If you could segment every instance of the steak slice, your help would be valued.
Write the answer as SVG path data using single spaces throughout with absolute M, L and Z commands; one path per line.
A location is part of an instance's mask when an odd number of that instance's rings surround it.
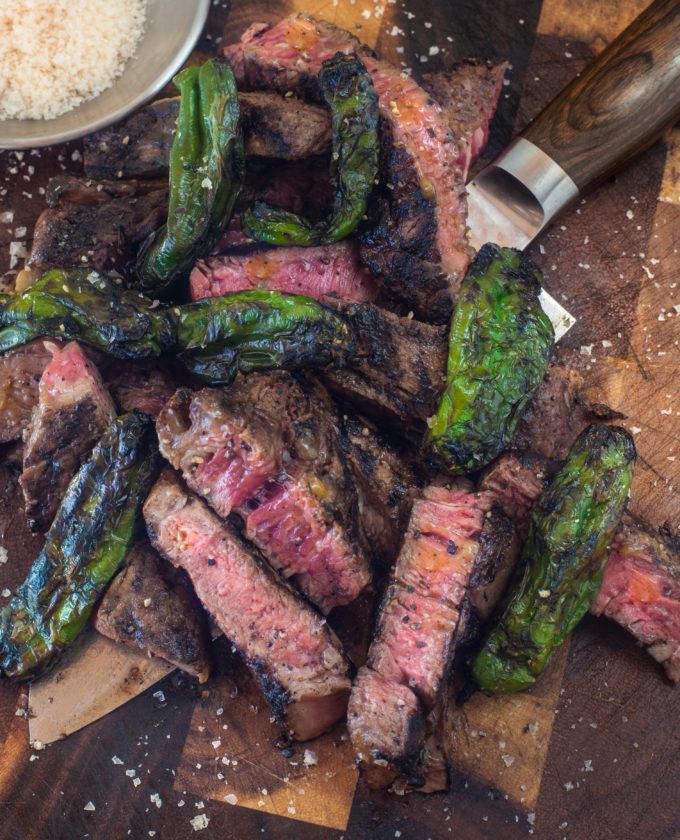
M 371 304 L 350 303 L 327 297 L 323 302 L 345 319 L 355 336 L 358 350 L 347 368 L 324 371 L 324 380 L 333 393 L 354 406 L 358 411 L 393 427 L 403 435 L 419 438 L 424 434 L 427 419 L 435 412 L 444 384 L 447 351 L 445 329 L 390 313 Z
M 245 544 L 233 528 L 210 511 L 203 501 L 183 488 L 171 470 L 166 470 L 153 488 L 144 506 L 144 515 L 153 545 L 170 562 L 186 570 L 199 598 L 218 626 L 240 652 L 258 680 L 276 718 L 299 740 L 314 738 L 326 731 L 344 716 L 350 689 L 349 664 L 336 638 L 325 621 L 262 561 L 255 550 Z
M 382 604 L 376 635 L 370 647 L 366 665 L 360 669 L 348 707 L 348 726 L 351 740 L 371 786 L 384 786 L 403 774 L 410 784 L 423 784 L 417 769 L 423 745 L 425 715 L 437 705 L 454 655 L 461 617 L 466 607 L 466 597 L 480 549 L 480 538 L 491 500 L 485 495 L 431 486 L 414 502 L 407 533 Z
M 298 247 L 270 248 L 255 244 L 237 246 L 198 263 L 190 275 L 191 299 L 196 300 L 207 297 L 217 297 L 231 292 L 259 288 L 309 296 L 318 300 L 327 294 L 333 293 L 346 300 L 363 302 L 376 300 L 377 287 L 370 273 L 360 262 L 356 243 L 349 239 L 335 244 L 308 248 Z
M 38 385 L 44 370 L 52 357 L 43 340 L 39 339 L 12 350 L 0 356 L 0 444 L 21 438 L 23 431 L 27 426 L 34 408 L 38 401 Z
M 374 558 L 382 569 L 389 569 L 396 558 L 408 521 L 415 492 L 423 482 L 418 466 L 412 456 L 383 436 L 370 421 L 353 414 L 344 414 L 342 426 L 343 433 L 342 442 L 344 456 L 355 484 L 360 513 L 359 520 L 365 543 L 370 548 Z
M 467 59 L 454 67 L 451 71 L 424 75 L 422 84 L 442 108 L 453 136 L 457 140 L 460 152 L 457 162 L 466 181 L 471 167 L 485 148 L 488 141 L 490 124 L 495 113 L 503 86 L 505 73 L 508 67 L 508 62 L 495 63 L 483 60 Z
M 602 585 L 590 611 L 598 615 L 603 615 L 615 621 L 632 634 L 665 669 L 669 679 L 676 683 L 680 681 L 680 556 L 665 541 L 651 531 L 629 520 L 621 526 L 617 534 L 604 570 Z
M 478 484 L 478 491 L 492 493 L 495 503 L 514 524 L 519 535 L 523 538 L 527 533 L 533 508 L 546 487 L 549 470 L 545 459 L 538 455 L 521 451 L 505 452 L 483 471 Z
M 167 362 L 163 365 L 153 360 L 142 360 L 126 361 L 111 359 L 104 372 L 106 384 L 120 412 L 125 413 L 137 410 L 154 417 L 158 416 L 161 410 L 176 391 L 178 384 L 167 368 Z
M 49 267 L 90 267 L 99 271 L 115 270 L 122 273 L 135 258 L 140 244 L 158 227 L 164 222 L 167 212 L 167 184 L 155 182 L 95 182 L 68 176 L 58 176 L 50 181 L 47 194 L 48 208 L 41 213 L 35 224 L 32 247 L 27 263 L 30 267 L 42 269 Z
M 167 173 L 169 155 L 179 109 L 179 97 L 158 100 L 148 104 L 123 121 L 84 137 L 84 170 L 87 177 L 98 179 L 138 179 L 162 177 Z M 329 153 L 331 136 L 330 115 L 326 109 L 297 99 L 270 92 L 238 92 L 246 155 L 284 160 L 296 160 Z
M 141 649 L 151 655 L 160 657 L 197 678 L 203 684 L 210 675 L 207 624 L 195 597 L 186 583 L 173 579 L 172 570 L 145 539 L 135 544 L 128 555 L 127 564 L 109 586 L 97 610 L 93 624 L 98 632 L 118 643 Z
M 176 469 L 180 469 L 190 487 L 205 499 L 221 517 L 239 514 L 247 538 L 256 544 L 273 567 L 294 581 L 304 594 L 325 612 L 354 600 L 371 579 L 369 562 L 357 527 L 357 500 L 341 455 L 337 414 L 322 387 L 280 372 L 249 376 L 228 390 L 204 389 L 194 394 L 180 389 L 159 416 L 157 426 L 161 452 Z
M 224 49 L 241 85 L 254 89 L 273 89 L 317 96 L 317 76 L 323 62 L 338 52 L 358 54 L 372 77 L 378 95 L 381 118 L 381 180 L 387 187 L 373 212 L 374 224 L 364 239 L 362 254 L 372 272 L 382 278 L 386 292 L 414 310 L 419 317 L 446 321 L 451 313 L 452 299 L 469 263 L 471 252 L 465 237 L 466 206 L 463 176 L 457 162 L 461 152 L 452 137 L 444 111 L 420 85 L 391 65 L 378 59 L 350 33 L 301 14 L 293 14 L 270 28 L 256 23 L 245 33 L 240 42 Z
M 39 399 L 33 411 L 24 448 L 23 471 L 19 480 L 24 495 L 26 516 L 33 531 L 45 531 L 52 521 L 70 480 L 90 454 L 94 446 L 116 415 L 115 406 L 95 367 L 86 357 L 77 342 L 70 342 L 63 349 L 54 344 L 46 343 L 46 347 L 52 354 L 52 359 L 45 368 L 38 387 Z

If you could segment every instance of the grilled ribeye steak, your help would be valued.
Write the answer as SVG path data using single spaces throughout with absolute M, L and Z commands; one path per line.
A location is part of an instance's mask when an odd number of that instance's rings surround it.
M 411 319 L 398 316 L 370 304 L 350 303 L 328 297 L 323 302 L 343 317 L 349 325 L 356 339 L 358 349 L 348 368 L 324 372 L 324 381 L 335 394 L 355 407 L 358 411 L 387 424 L 406 436 L 422 437 L 427 419 L 435 412 L 444 384 L 447 351 L 445 329 Z
M 592 612 L 612 619 L 631 633 L 665 669 L 668 676 L 673 682 L 680 682 L 680 557 L 675 550 L 655 533 L 630 520 L 619 528 L 604 570 L 602 585 L 592 607 Z
M 482 537 L 492 500 L 488 494 L 472 493 L 464 483 L 452 490 L 441 487 L 430 487 L 414 502 L 407 533 L 383 601 L 376 635 L 371 645 L 366 665 L 360 670 L 354 684 L 348 710 L 348 725 L 352 742 L 372 786 L 384 786 L 402 774 L 410 784 L 419 785 L 424 781 L 420 767 L 424 735 L 424 717 L 442 700 L 442 690 L 457 649 L 468 642 L 471 634 L 469 593 L 472 585 L 479 590 L 488 587 L 491 578 L 490 569 L 498 566 L 497 552 L 491 548 L 494 540 L 501 538 L 503 550 L 514 550 L 514 545 L 507 544 L 507 532 L 495 523 L 487 538 Z
M 43 340 L 37 339 L 23 346 L 10 351 L 0 356 L 0 444 L 21 438 L 23 432 L 30 420 L 31 415 L 38 400 L 38 385 L 44 370 L 52 357 Z
M 179 107 L 179 96 L 152 102 L 136 112 L 126 120 L 84 138 L 84 170 L 87 177 L 98 179 L 129 179 L 163 177 L 167 173 L 169 153 L 173 138 Z M 246 156 L 286 160 L 297 160 L 329 152 L 331 134 L 330 115 L 326 109 L 297 99 L 270 92 L 238 92 Z
M 503 453 L 481 473 L 477 489 L 481 492 L 489 492 L 494 496 L 494 502 L 513 523 L 522 538 L 526 535 L 534 506 L 545 489 L 550 471 L 545 458 L 535 454 L 517 451 Z
M 351 473 L 359 502 L 359 520 L 364 538 L 379 566 L 386 569 L 392 565 L 397 555 L 408 520 L 414 495 L 423 482 L 418 463 L 413 456 L 381 434 L 371 421 L 346 411 L 342 417 L 342 446 L 345 459 Z
M 31 417 L 24 449 L 23 470 L 20 481 L 25 501 L 25 511 L 31 528 L 35 531 L 44 531 L 49 527 L 69 483 L 116 415 L 115 406 L 97 371 L 75 341 L 62 348 L 50 343 L 45 345 L 53 357 L 45 368 L 38 387 L 39 398 Z
M 352 240 L 344 240 L 335 244 L 315 247 L 269 247 L 256 244 L 239 244 L 199 262 L 190 275 L 191 299 L 196 300 L 206 297 L 215 297 L 240 290 L 257 288 L 305 295 L 319 300 L 326 294 L 334 293 L 346 300 L 362 302 L 373 301 L 377 295 L 377 286 L 369 271 L 360 263 L 357 244 Z
M 490 125 L 496 110 L 503 85 L 507 62 L 494 63 L 489 61 L 469 59 L 458 64 L 451 71 L 424 75 L 422 85 L 443 109 L 450 129 L 459 147 L 458 165 L 462 171 L 463 179 L 467 180 L 469 170 L 487 145 Z
M 460 152 L 452 136 L 444 111 L 420 85 L 386 62 L 379 60 L 350 33 L 297 13 L 270 27 L 255 23 L 243 36 L 240 43 L 224 48 L 240 84 L 251 89 L 269 89 L 318 96 L 317 76 L 323 62 L 338 52 L 358 54 L 370 74 L 378 94 L 381 119 L 381 182 L 386 185 L 381 201 L 373 208 L 371 231 L 365 236 L 362 254 L 372 272 L 381 276 L 386 291 L 424 318 L 446 321 L 451 312 L 452 298 L 472 255 L 465 236 L 466 203 L 462 172 L 457 163 Z
M 195 592 L 218 626 L 241 653 L 257 678 L 276 718 L 287 727 L 296 739 L 305 740 L 320 735 L 344 716 L 350 689 L 349 664 L 337 639 L 321 616 L 277 576 L 252 547 L 247 546 L 231 525 L 218 518 L 202 500 L 184 488 L 171 470 L 166 470 L 153 488 L 144 506 L 144 515 L 153 545 L 170 562 L 185 569 L 190 576 Z
M 176 391 L 178 384 L 169 371 L 167 363 L 162 364 L 152 360 L 144 360 L 124 361 L 116 359 L 109 359 L 104 372 L 106 384 L 120 412 L 124 413 L 137 410 L 154 417 L 158 415 L 164 406 Z
M 175 579 L 179 573 L 166 563 L 145 540 L 135 544 L 128 555 L 127 564 L 114 579 L 106 591 L 95 616 L 94 626 L 103 635 L 118 643 L 137 648 L 167 661 L 197 678 L 203 684 L 210 674 L 209 641 L 207 622 L 188 584 Z
M 35 225 L 31 252 L 28 259 L 28 265 L 35 268 L 60 267 L 90 267 L 99 271 L 115 270 L 123 272 L 128 264 L 135 259 L 139 245 L 164 222 L 167 212 L 167 184 L 160 182 L 95 182 L 68 176 L 58 176 L 50 181 L 47 194 L 48 208 L 41 213 Z
M 227 390 L 206 389 L 193 393 L 180 389 L 158 417 L 157 428 L 161 451 L 168 461 L 181 471 L 192 490 L 203 496 L 221 517 L 239 514 L 247 538 L 256 544 L 273 567 L 294 581 L 304 594 L 324 611 L 354 600 L 370 580 L 370 565 L 360 537 L 356 494 L 342 457 L 337 414 L 324 389 L 315 382 L 299 381 L 285 372 L 250 375 Z

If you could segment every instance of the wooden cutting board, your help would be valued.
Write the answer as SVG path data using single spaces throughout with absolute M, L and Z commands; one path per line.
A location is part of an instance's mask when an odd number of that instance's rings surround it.
M 357 778 L 344 729 L 286 754 L 277 749 L 268 713 L 245 672 L 223 644 L 220 672 L 202 691 L 176 675 L 91 727 L 41 752 L 29 749 L 26 720 L 15 714 L 23 693 L 16 686 L 0 683 L 0 839 L 13 840 L 72 838 L 209 838 L 416 838 L 536 838 L 670 840 L 679 836 L 680 689 L 673 690 L 658 667 L 622 631 L 603 620 L 587 619 L 534 691 L 498 700 L 478 697 L 465 707 L 457 723 L 458 757 L 450 794 L 397 796 L 369 791 Z M 680 131 L 671 131 L 666 139 L 576 207 L 534 247 L 532 254 L 545 271 L 545 287 L 580 318 L 559 351 L 565 360 L 580 367 L 633 431 L 640 455 L 632 501 L 633 511 L 677 534 L 680 523 L 680 399 L 677 373 L 680 363 L 680 256 Z M 443 69 L 467 55 L 510 59 L 512 67 L 492 134 L 490 157 L 646 5 L 638 0 L 442 0 L 429 4 L 408 0 L 321 0 L 274 2 L 251 0 L 235 4 L 215 3 L 200 51 L 210 53 L 219 38 L 235 39 L 252 20 L 274 20 L 297 8 L 350 28 L 385 57 L 419 71 Z M 0 211 L 15 210 L 12 224 L 0 223 L 0 271 L 7 267 L 9 241 L 25 241 L 43 201 L 40 191 L 49 177 L 64 169 L 78 173 L 82 167 L 78 143 L 35 154 L 0 154 Z M 0 477 L 0 543 L 9 549 L 9 562 L 0 566 L 0 591 L 18 585 L 39 546 L 24 530 L 10 452 L 5 452 Z M 352 619 L 344 619 L 345 636 L 352 637 Z

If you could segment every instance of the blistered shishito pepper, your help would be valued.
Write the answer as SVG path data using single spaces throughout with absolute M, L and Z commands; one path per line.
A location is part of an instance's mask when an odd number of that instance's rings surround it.
M 457 474 L 479 469 L 487 465 L 508 446 L 525 406 L 544 378 L 554 341 L 553 326 L 539 303 L 541 274 L 519 251 L 487 244 L 479 252 L 463 281 L 451 324 L 445 389 L 436 413 L 430 420 L 425 442 L 429 456 L 438 464 Z
M 168 297 L 180 278 L 187 277 L 197 259 L 208 255 L 221 236 L 230 219 L 243 182 L 245 160 L 236 85 L 232 70 L 224 59 L 214 58 L 199 67 L 188 67 L 175 77 L 174 83 L 180 91 L 181 97 L 178 120 L 169 158 L 169 202 L 167 222 L 142 246 L 137 265 L 140 290 L 158 297 Z
M 190 371 L 207 382 L 229 384 L 238 373 L 275 368 L 342 366 L 352 352 L 353 342 L 347 326 L 343 320 L 311 298 L 268 291 L 251 290 L 213 298 L 208 298 L 177 308 L 177 345 L 179 358 Z
M 609 547 L 621 517 L 629 491 L 635 458 L 635 448 L 629 432 L 617 426 L 595 425 L 586 429 L 576 440 L 563 467 L 553 479 L 534 510 L 520 565 L 521 576 L 498 620 L 472 664 L 472 675 L 478 687 L 492 693 L 517 691 L 531 686 L 549 663 L 553 655 L 588 610 L 599 589 Z
M 157 356 L 174 345 L 174 325 L 170 316 L 136 291 L 128 290 L 96 272 L 80 269 L 56 269 L 48 272 L 21 294 L 0 295 L 0 354 L 40 336 L 61 339 L 75 339 L 94 346 L 119 358 L 139 358 Z
M 346 237 L 354 231 L 365 214 L 369 197 L 376 181 L 378 169 L 378 97 L 369 74 L 357 56 L 339 54 L 324 63 L 319 75 L 319 86 L 324 99 L 331 111 L 332 133 L 331 181 L 334 187 L 334 204 L 329 217 L 316 225 L 295 214 L 272 207 L 263 202 L 256 202 L 253 208 L 245 213 L 242 221 L 245 232 L 253 239 L 275 245 L 309 246 L 336 242 Z
M 136 535 L 142 505 L 156 476 L 159 458 L 157 450 L 153 421 L 145 415 L 134 412 L 117 418 L 105 432 L 90 458 L 73 478 L 46 538 L 45 544 L 30 570 L 26 579 L 0 614 L 0 668 L 7 676 L 20 679 L 38 675 L 56 659 L 76 638 L 83 629 L 98 598 L 121 565 Z

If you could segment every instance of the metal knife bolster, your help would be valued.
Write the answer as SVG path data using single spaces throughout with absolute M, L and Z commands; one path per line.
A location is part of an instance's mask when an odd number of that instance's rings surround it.
M 579 190 L 573 180 L 555 161 L 529 140 L 519 137 L 489 166 L 479 173 L 469 185 L 471 218 L 469 224 L 473 246 L 480 247 L 479 238 L 502 245 L 523 249 L 544 229 L 561 210 L 578 196 Z

